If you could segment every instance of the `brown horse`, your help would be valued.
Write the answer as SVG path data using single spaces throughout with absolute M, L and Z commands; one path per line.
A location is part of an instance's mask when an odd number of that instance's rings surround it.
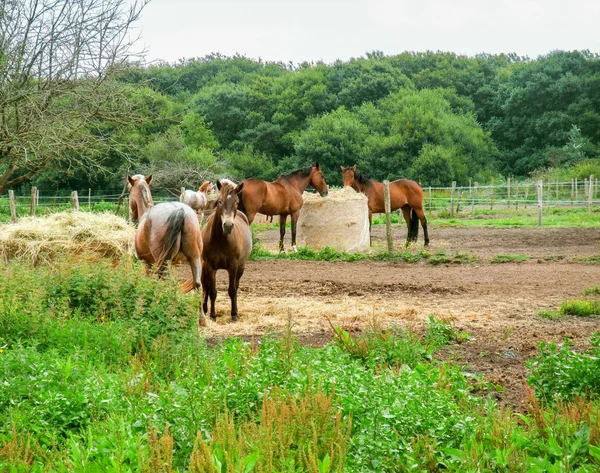
M 424 246 L 428 246 L 429 240 L 426 217 L 423 206 L 423 190 L 416 182 L 406 179 L 399 179 L 389 183 L 391 211 L 401 209 L 408 228 L 407 243 L 416 242 L 418 237 L 418 223 L 420 219 L 424 234 Z M 356 171 L 356 165 L 350 168 L 341 167 L 344 186 L 352 187 L 355 191 L 364 193 L 368 197 L 369 222 L 372 223 L 372 214 L 385 212 L 384 193 L 384 185 Z
M 246 214 L 251 224 L 255 216 L 259 212 L 267 216 L 280 215 L 280 235 L 279 250 L 283 251 L 283 241 L 285 233 L 285 226 L 288 215 L 291 216 L 292 232 L 292 248 L 296 250 L 296 228 L 297 222 L 303 202 L 302 194 L 310 183 L 322 196 L 328 195 L 328 187 L 323 174 L 318 163 L 313 166 L 297 170 L 287 175 L 283 175 L 273 182 L 267 182 L 253 178 L 242 180 L 243 188 L 239 210 Z
M 130 199 L 130 214 L 133 221 L 140 221 L 135 237 L 135 245 L 136 257 L 145 262 L 148 273 L 154 264 L 157 268 L 159 277 L 163 278 L 169 262 L 180 262 L 187 259 L 191 267 L 193 278 L 182 284 L 182 288 L 186 293 L 201 286 L 201 265 L 202 241 L 198 218 L 194 210 L 180 202 L 161 203 L 154 207 L 149 187 L 151 176 L 135 175 L 128 176 Z
M 216 289 L 216 272 L 220 269 L 227 270 L 229 277 L 229 284 L 228 293 L 231 300 L 231 316 L 233 321 L 238 320 L 237 294 L 240 279 L 244 272 L 245 263 L 252 250 L 252 237 L 248 220 L 245 214 L 237 211 L 239 202 L 238 193 L 242 191 L 245 183 L 241 183 L 235 187 L 217 180 L 217 186 L 220 192 L 214 210 L 202 232 L 203 243 L 202 264 L 203 311 L 205 315 L 208 310 L 208 297 L 211 303 L 210 316 L 213 321 L 216 317 L 215 309 Z

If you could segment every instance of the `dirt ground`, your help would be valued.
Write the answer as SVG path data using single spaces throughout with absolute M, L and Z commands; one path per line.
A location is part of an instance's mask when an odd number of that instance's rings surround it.
M 230 323 L 226 273 L 221 271 L 218 278 L 217 312 L 222 315 L 205 329 L 206 337 L 214 342 L 230 336 L 258 337 L 270 330 L 280 331 L 290 322 L 302 343 L 318 346 L 331 341 L 331 324 L 357 332 L 372 326 L 385 327 L 393 324 L 420 331 L 431 314 L 451 320 L 457 330 L 471 334 L 469 342 L 447 348 L 442 355 L 445 359 L 453 359 L 470 372 L 484 375 L 485 379 L 501 386 L 505 391 L 495 394 L 500 402 L 518 408 L 524 397 L 523 379 L 528 374 L 523 362 L 537 353 L 539 342 L 561 341 L 568 336 L 578 349 L 587 349 L 590 335 L 600 329 L 600 318 L 568 318 L 558 321 L 547 320 L 535 315 L 540 309 L 555 308 L 564 300 L 582 297 L 585 288 L 600 283 L 600 265 L 573 262 L 578 258 L 600 254 L 600 229 L 480 229 L 430 228 L 431 252 L 443 251 L 450 256 L 459 251 L 478 256 L 478 262 L 464 265 L 433 266 L 424 262 L 418 264 L 366 262 L 353 263 L 294 261 L 252 261 L 247 264 L 238 295 L 240 322 Z M 509 253 L 529 255 L 532 259 L 524 263 L 490 264 L 492 256 Z M 276 249 L 279 230 L 259 231 L 258 237 L 263 248 Z M 375 226 L 373 234 L 375 248 L 384 246 L 384 226 Z M 399 248 L 406 235 L 406 229 L 396 226 L 395 239 Z M 186 277 L 187 267 L 180 267 L 180 277 Z

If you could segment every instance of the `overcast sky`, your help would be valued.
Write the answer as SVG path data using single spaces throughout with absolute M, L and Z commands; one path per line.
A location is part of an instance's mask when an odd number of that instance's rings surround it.
M 143 13 L 140 23 L 143 44 L 148 48 L 147 61 L 159 59 L 172 62 L 182 58 L 200 57 L 215 52 L 230 55 L 240 53 L 252 58 L 284 62 L 323 61 L 327 63 L 362 56 L 367 52 L 379 50 L 388 55 L 409 51 L 448 51 L 471 56 L 480 53 L 515 53 L 533 58 L 556 49 L 600 51 L 600 0 L 494 0 L 178 0 L 152 0 Z

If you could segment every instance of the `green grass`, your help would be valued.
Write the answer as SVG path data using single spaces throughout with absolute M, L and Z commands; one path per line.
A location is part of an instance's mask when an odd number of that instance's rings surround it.
M 428 221 L 433 225 L 441 227 L 457 227 L 461 228 L 482 227 L 504 228 L 511 227 L 536 227 L 538 223 L 538 217 L 537 210 L 529 208 L 525 210 L 509 210 L 505 209 L 491 210 L 477 210 L 472 214 L 466 211 L 461 212 L 452 218 L 447 217 L 443 218 L 437 217 L 435 213 Z M 595 208 L 590 212 L 583 208 L 567 208 L 563 209 L 544 209 L 542 223 L 543 227 L 558 228 L 562 227 L 595 228 L 600 227 L 600 209 Z
M 477 261 L 477 257 L 468 253 L 458 252 L 453 256 L 449 256 L 444 252 L 437 252 L 433 255 L 424 250 L 418 251 L 412 251 L 408 249 L 390 254 L 386 252 L 372 253 L 351 253 L 338 251 L 327 246 L 321 250 L 315 250 L 308 248 L 300 248 L 295 252 L 284 253 L 278 252 L 272 252 L 262 249 L 259 244 L 255 244 L 250 259 L 253 260 L 293 260 L 316 261 L 336 261 L 349 262 L 372 261 L 382 261 L 396 263 L 418 263 L 424 261 L 428 261 L 431 265 L 446 264 L 469 264 Z
M 593 255 L 595 256 L 587 257 L 574 257 L 573 260 L 575 262 L 582 262 L 592 264 L 600 264 L 600 255 Z
M 562 314 L 569 315 L 585 317 L 590 316 L 600 316 L 600 302 L 592 300 L 570 300 L 562 303 L 559 310 Z
M 557 310 L 547 309 L 543 309 L 545 310 L 541 310 L 536 314 L 543 318 L 550 320 L 556 320 L 564 318 L 564 314 L 561 312 Z
M 593 295 L 600 295 L 600 285 L 597 285 L 596 283 L 596 285 L 588 287 L 584 289 L 584 295 L 588 295 L 586 296 Z
M 146 277 L 139 264 L 127 260 L 118 265 L 70 262 L 50 268 L 13 263 L 0 266 L 0 446 L 0 471 L 21 472 L 138 471 L 142 472 L 261 471 L 311 472 L 474 471 L 595 471 L 599 470 L 600 406 L 595 400 L 600 388 L 596 352 L 586 357 L 567 348 L 543 350 L 531 366 L 531 382 L 547 402 L 540 406 L 530 395 L 530 409 L 517 415 L 500 408 L 487 395 L 497 389 L 482 378 L 462 371 L 456 363 L 436 361 L 438 350 L 449 344 L 468 343 L 468 336 L 457 332 L 448 322 L 431 316 L 422 333 L 393 328 L 373 327 L 355 335 L 336 327 L 333 342 L 319 349 L 300 345 L 290 327 L 282 334 L 269 334 L 260 340 L 229 339 L 214 347 L 208 345 L 196 328 L 198 294 L 183 295 L 174 280 L 161 281 Z M 577 404 L 553 403 L 553 394 L 586 392 L 590 398 Z
M 505 254 L 501 255 L 496 255 L 491 259 L 491 263 L 515 263 L 524 262 L 530 259 L 531 257 L 526 255 L 516 254 Z

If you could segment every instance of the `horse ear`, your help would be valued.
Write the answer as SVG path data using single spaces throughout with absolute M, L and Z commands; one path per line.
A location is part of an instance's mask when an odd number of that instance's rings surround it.
M 352 168 L 353 171 L 355 171 L 357 166 L 356 163 Z
M 340 166 L 342 173 L 345 172 L 346 168 L 344 166 Z
M 144 178 L 149 186 L 152 180 L 152 174 L 151 174 L 148 176 Z
M 221 181 L 219 180 L 217 180 L 217 189 L 220 191 L 222 187 Z
M 242 183 L 238 184 L 236 188 L 235 189 L 235 193 L 238 194 L 242 191 L 244 185 L 243 181 Z
M 133 186 L 135 181 L 132 177 L 128 175 L 127 177 L 128 183 L 129 181 L 130 186 Z
M 315 167 L 318 171 L 320 168 L 318 161 L 315 165 Z

